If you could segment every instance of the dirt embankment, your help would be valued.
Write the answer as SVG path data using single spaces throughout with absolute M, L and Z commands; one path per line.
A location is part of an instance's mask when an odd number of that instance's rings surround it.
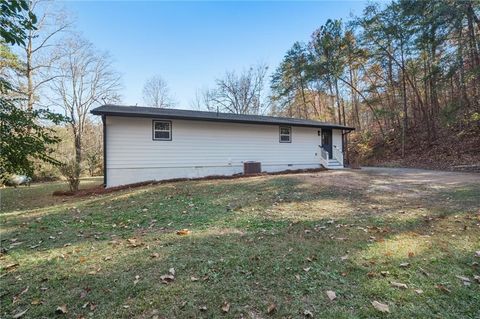
M 363 161 L 363 165 L 395 167 L 404 167 L 449 170 L 476 172 L 480 172 L 480 127 L 472 127 L 468 129 L 462 128 L 452 128 L 440 130 L 435 138 L 428 137 L 426 131 L 418 130 L 409 133 L 409 137 L 406 143 L 405 156 L 402 158 L 401 141 L 397 138 L 393 138 L 385 142 L 377 143 L 372 146 L 373 150 L 372 155 Z

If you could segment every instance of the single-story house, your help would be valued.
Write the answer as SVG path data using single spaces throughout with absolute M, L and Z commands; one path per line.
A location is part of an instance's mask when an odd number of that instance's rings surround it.
M 343 135 L 355 128 L 345 126 L 310 120 L 280 117 L 232 114 L 212 112 L 131 106 L 104 105 L 92 110 L 92 114 L 102 116 L 104 141 L 104 181 L 106 187 L 110 187 L 147 181 L 181 178 L 194 178 L 215 175 L 233 175 L 243 172 L 245 162 L 260 162 L 262 172 L 275 172 L 288 170 L 309 169 L 325 167 L 330 169 L 343 168 Z

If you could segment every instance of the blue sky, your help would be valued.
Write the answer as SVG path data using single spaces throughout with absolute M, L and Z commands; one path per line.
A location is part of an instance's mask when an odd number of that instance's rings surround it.
M 115 62 L 115 67 L 122 75 L 124 88 L 122 95 L 124 104 L 142 105 L 142 88 L 146 79 L 158 74 L 166 80 L 178 104 L 177 108 L 189 108 L 197 90 L 213 86 L 215 77 L 220 77 L 228 70 L 241 70 L 260 62 L 267 64 L 272 72 L 277 67 L 285 53 L 295 41 L 308 41 L 312 32 L 329 18 L 341 18 L 346 21 L 352 13 L 359 15 L 367 2 L 361 1 L 275 2 L 271 1 L 257 2 L 248 1 L 242 2 L 212 2 L 110 1 L 71 1 L 63 3 L 76 19 L 76 28 L 99 49 L 109 51 Z

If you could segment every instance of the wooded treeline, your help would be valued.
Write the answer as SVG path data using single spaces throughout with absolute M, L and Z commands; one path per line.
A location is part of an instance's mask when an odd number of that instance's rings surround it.
M 0 0 L 0 75 L 1 85 L 0 100 L 1 104 L 0 123 L 1 130 L 0 143 L 0 182 L 7 181 L 11 175 L 24 174 L 38 180 L 55 179 L 63 175 L 69 180 L 71 189 L 75 191 L 78 187 L 80 175 L 86 173 L 90 175 L 102 173 L 102 124 L 90 116 L 90 110 L 95 106 L 119 100 L 120 76 L 113 68 L 111 58 L 107 53 L 98 50 L 75 30 L 69 14 L 57 2 L 45 0 Z
M 348 159 L 388 158 L 391 154 L 405 158 L 414 153 L 412 166 L 420 166 L 419 157 L 424 155 L 431 163 L 471 163 L 480 161 L 480 16 L 480 0 L 398 0 L 393 2 L 367 5 L 360 16 L 347 21 L 329 20 L 312 33 L 308 43 L 295 42 L 272 74 L 269 93 L 267 84 L 269 67 L 261 63 L 240 71 L 227 71 L 223 77 L 216 79 L 215 87 L 200 91 L 192 105 L 196 108 L 243 114 L 267 114 L 312 119 L 354 126 L 356 131 L 348 135 Z M 62 172 L 69 180 L 73 191 L 77 188 L 81 173 L 102 172 L 101 122 L 90 117 L 89 111 L 96 105 L 120 102 L 121 76 L 114 68 L 110 55 L 97 49 L 76 31 L 68 13 L 58 9 L 56 2 L 45 0 L 0 0 L 0 181 L 10 174 L 24 174 L 42 179 Z M 166 82 L 159 74 L 147 80 L 142 94 L 147 106 L 170 107 L 176 104 Z
M 392 140 L 401 146 L 401 154 L 405 152 L 406 141 L 412 138 L 424 138 L 428 144 L 436 140 L 440 131 L 453 125 L 460 125 L 475 129 L 480 124 L 480 22 L 479 18 L 480 4 L 479 0 L 454 1 L 416 0 L 399 0 L 386 5 L 375 4 L 367 5 L 362 15 L 345 23 L 339 20 L 330 20 L 313 32 L 308 43 L 295 42 L 272 77 L 272 114 L 332 121 L 356 127 L 355 145 L 361 145 L 363 140 L 375 138 L 382 142 Z

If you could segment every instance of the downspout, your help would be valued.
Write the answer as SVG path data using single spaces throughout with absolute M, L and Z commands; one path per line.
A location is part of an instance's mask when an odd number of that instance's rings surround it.
M 103 183 L 105 188 L 107 187 L 107 146 L 106 127 L 106 115 L 102 115 L 103 131 L 103 168 L 104 172 L 103 173 L 104 179 Z

